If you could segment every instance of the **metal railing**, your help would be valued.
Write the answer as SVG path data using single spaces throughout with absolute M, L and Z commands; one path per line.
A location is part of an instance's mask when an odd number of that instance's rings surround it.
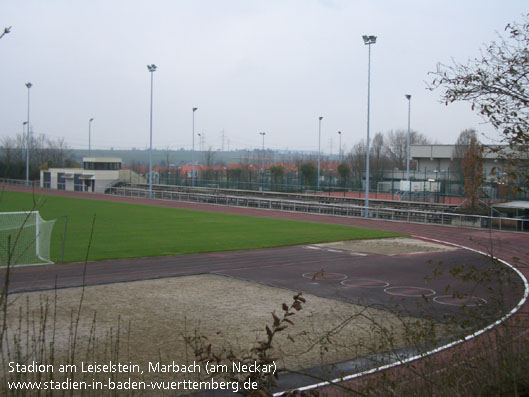
M 365 213 L 365 206 L 346 204 L 335 204 L 246 196 L 235 196 L 227 195 L 157 190 L 153 190 L 151 198 L 156 199 L 232 206 L 318 214 L 352 217 L 363 217 Z M 462 227 L 476 228 L 480 229 L 485 228 L 508 231 L 529 231 L 529 219 L 496 217 L 430 211 L 426 211 L 397 208 L 370 207 L 368 210 L 370 219 L 376 219 Z M 143 189 L 120 187 L 113 187 L 108 190 L 108 194 L 128 197 L 149 198 L 149 190 Z
M 25 185 L 25 180 L 18 179 L 0 178 L 0 186 L 4 185 L 7 186 L 15 186 L 24 187 Z M 29 182 L 29 186 L 37 188 L 40 187 L 40 181 L 36 181 L 30 180 Z
M 271 191 L 264 191 L 260 192 L 245 190 L 214 188 L 178 186 L 170 185 L 153 185 L 152 189 L 157 191 L 161 190 L 178 192 L 236 196 L 256 197 L 270 199 L 319 202 L 321 203 L 364 206 L 365 198 L 353 197 L 333 196 L 323 192 L 311 191 L 306 191 L 303 193 L 290 193 Z M 371 199 L 371 207 L 403 208 L 415 210 L 423 210 L 443 212 L 449 212 L 457 206 L 453 205 L 419 202 L 377 199 L 375 194 L 373 201 Z M 147 185 L 141 184 L 125 184 L 120 187 L 126 188 L 147 189 Z
M 318 214 L 332 215 L 352 217 L 363 217 L 365 213 L 365 206 L 346 203 L 324 203 L 300 200 L 292 200 L 276 197 L 271 198 L 254 196 L 231 195 L 220 193 L 203 193 L 180 191 L 153 190 L 152 198 L 157 199 L 232 206 Z M 529 232 L 529 219 L 484 216 L 421 210 L 404 208 L 370 207 L 368 212 L 371 219 L 376 219 L 474 228 L 481 229 L 488 228 L 496 230 L 524 232 Z M 148 198 L 149 194 L 147 189 L 124 187 L 110 187 L 106 188 L 107 194 L 131 197 Z M 0 178 L 0 185 L 17 186 L 24 186 L 25 180 Z M 31 186 L 39 187 L 39 181 L 30 181 Z

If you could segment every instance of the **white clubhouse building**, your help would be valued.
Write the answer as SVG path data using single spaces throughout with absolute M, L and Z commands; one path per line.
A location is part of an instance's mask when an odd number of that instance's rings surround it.
M 106 189 L 119 182 L 145 183 L 145 179 L 128 169 L 121 169 L 122 163 L 122 158 L 100 157 L 85 157 L 83 160 L 83 168 L 52 168 L 40 171 L 40 187 L 60 190 L 104 193 Z

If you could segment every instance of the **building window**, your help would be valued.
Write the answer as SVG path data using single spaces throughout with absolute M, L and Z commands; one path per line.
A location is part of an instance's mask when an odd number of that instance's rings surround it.
M 120 170 L 121 168 L 121 162 L 84 162 L 84 169 L 87 170 Z

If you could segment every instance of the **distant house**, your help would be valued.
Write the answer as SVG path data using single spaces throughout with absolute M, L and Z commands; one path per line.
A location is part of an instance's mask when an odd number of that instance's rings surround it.
M 132 181 L 135 183 L 145 183 L 145 178 L 142 178 L 132 171 L 121 169 L 122 163 L 121 158 L 99 157 L 85 157 L 83 160 L 83 168 L 52 168 L 40 171 L 40 187 L 45 188 L 72 191 L 80 191 L 87 192 L 104 193 L 107 188 L 121 181 L 127 182 Z

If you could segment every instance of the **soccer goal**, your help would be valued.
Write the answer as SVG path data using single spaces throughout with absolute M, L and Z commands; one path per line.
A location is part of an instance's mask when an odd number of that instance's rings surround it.
M 50 256 L 50 244 L 52 231 L 55 220 L 46 221 L 41 218 L 38 211 L 33 211 L 29 212 L 0 212 L 0 266 L 10 265 L 39 264 L 53 263 Z

